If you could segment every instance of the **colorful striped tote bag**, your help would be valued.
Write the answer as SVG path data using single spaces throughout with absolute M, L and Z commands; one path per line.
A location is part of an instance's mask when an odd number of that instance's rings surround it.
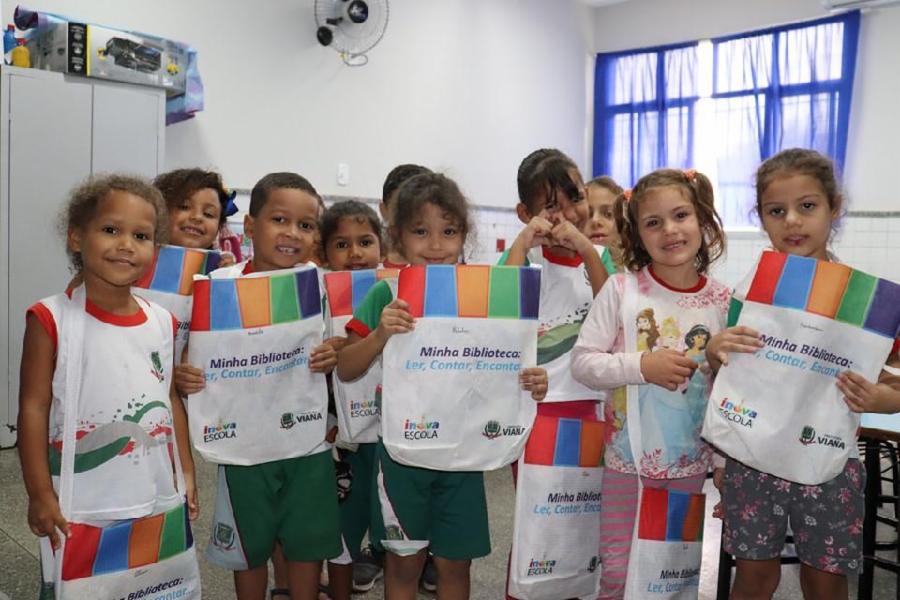
M 316 267 L 303 267 L 233 277 L 195 278 L 188 363 L 204 370 L 207 385 L 202 391 L 189 397 L 187 403 L 189 426 L 193 445 L 207 461 L 223 464 L 249 465 L 306 455 L 324 448 L 327 404 L 325 375 L 309 371 L 309 354 L 322 343 L 324 328 L 318 273 Z
M 221 256 L 218 251 L 210 250 L 191 249 L 182 247 L 164 245 L 157 248 L 153 261 L 144 274 L 133 286 L 137 295 L 161 305 L 174 315 L 178 323 L 175 341 L 175 364 L 181 363 L 182 353 L 188 339 L 192 307 L 193 275 L 206 275 L 218 268 Z
M 484 471 L 498 468 L 519 458 L 537 410 L 529 392 L 520 389 L 519 374 L 522 368 L 536 365 L 536 356 L 540 271 L 532 268 L 478 265 L 430 265 L 407 267 L 399 273 L 397 297 L 406 301 L 417 324 L 413 332 L 391 336 L 383 352 L 382 430 L 385 447 L 394 460 L 407 465 L 445 471 Z
M 509 595 L 520 600 L 557 600 L 561 598 L 596 598 L 601 570 L 598 553 L 603 451 L 605 431 L 605 422 L 538 415 L 523 455 L 518 462 L 514 529 L 508 588 Z
M 380 361 L 375 361 L 366 373 L 352 382 L 343 382 L 333 376 L 332 383 L 338 422 L 338 440 L 348 443 L 369 443 L 376 442 L 380 433 L 381 405 L 380 401 L 382 374 Z M 326 299 L 326 337 L 346 337 L 345 326 L 368 291 L 378 281 L 395 279 L 400 271 L 396 269 L 369 269 L 352 271 L 330 272 L 323 275 Z
M 703 436 L 729 456 L 753 468 L 800 484 L 813 485 L 831 480 L 841 472 L 856 443 L 859 415 L 850 411 L 835 383 L 838 374 L 849 369 L 876 382 L 900 328 L 900 285 L 836 263 L 765 250 L 749 278 L 736 291 L 729 310 L 729 325 L 746 325 L 758 331 L 765 346 L 753 354 L 732 353 L 716 378 L 704 421 Z

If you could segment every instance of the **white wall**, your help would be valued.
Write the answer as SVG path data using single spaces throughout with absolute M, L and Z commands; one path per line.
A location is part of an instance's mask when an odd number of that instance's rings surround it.
M 863 13 L 851 114 L 844 182 L 848 192 L 851 211 L 900 211 L 900 202 L 889 174 L 896 171 L 900 154 L 897 150 L 897 141 L 900 137 L 900 112 L 897 108 L 897 99 L 900 95 L 900 5 L 869 10 Z M 726 35 L 801 20 L 820 18 L 828 15 L 820 0 L 629 0 L 623 3 L 595 9 L 595 49 L 600 52 L 637 48 Z
M 399 162 L 418 162 L 453 175 L 475 204 L 510 207 L 516 202 L 515 177 L 518 163 L 531 149 L 556 145 L 585 166 L 586 130 L 585 68 L 592 31 L 591 10 L 569 0 L 391 0 L 390 22 L 384 40 L 371 52 L 368 67 L 345 68 L 335 52 L 316 43 L 312 0 L 267 0 L 263 3 L 232 0 L 155 1 L 129 0 L 33 0 L 28 6 L 107 25 L 138 30 L 187 42 L 198 48 L 206 95 L 206 109 L 193 120 L 167 128 L 166 167 L 201 165 L 218 168 L 232 187 L 251 187 L 260 176 L 273 170 L 294 170 L 310 178 L 322 193 L 379 197 L 385 174 Z M 350 164 L 350 186 L 338 188 L 335 173 L 339 162 Z M 15 3 L 4 1 L 4 22 L 10 22 Z

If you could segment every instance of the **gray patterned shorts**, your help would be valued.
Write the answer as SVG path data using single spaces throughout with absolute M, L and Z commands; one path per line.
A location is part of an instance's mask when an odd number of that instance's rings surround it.
M 820 485 L 801 485 L 753 469 L 728 458 L 722 490 L 722 499 L 724 511 L 723 544 L 726 551 L 740 559 L 761 560 L 777 558 L 783 549 L 788 523 L 793 533 L 797 555 L 802 563 L 826 572 L 845 575 L 857 573 L 862 563 L 862 535 L 864 508 L 865 470 L 858 459 L 848 460 L 842 473 L 832 480 Z

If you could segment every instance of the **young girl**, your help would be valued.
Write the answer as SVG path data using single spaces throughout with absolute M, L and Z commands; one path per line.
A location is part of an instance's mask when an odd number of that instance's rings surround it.
M 469 598 L 471 559 L 488 555 L 490 546 L 482 472 L 447 472 L 404 466 L 390 458 L 380 440 L 376 450 L 377 503 L 371 537 L 387 551 L 385 562 L 385 596 L 395 600 L 414 600 L 427 549 L 433 551 L 438 574 L 438 598 L 450 600 Z M 401 186 L 390 229 L 391 238 L 410 264 L 455 264 L 460 262 L 466 238 L 471 230 L 468 204 L 455 183 L 444 175 L 427 173 L 415 176 Z M 347 326 L 350 339 L 338 356 L 338 375 L 344 382 L 358 378 L 378 358 L 391 335 L 407 333 L 415 327 L 406 302 L 395 298 L 395 289 L 384 280 L 373 286 Z M 522 369 L 521 382 L 537 401 L 546 393 L 546 373 L 541 369 Z
M 499 263 L 509 265 L 540 265 L 541 269 L 537 363 L 547 369 L 550 385 L 546 398 L 538 407 L 538 415 L 596 421 L 602 418 L 598 411 L 601 394 L 577 382 L 571 375 L 570 351 L 594 297 L 607 279 L 607 273 L 597 249 L 588 236 L 590 210 L 581 176 L 573 161 L 558 149 L 539 149 L 526 156 L 520 164 L 517 175 L 517 188 L 519 199 L 516 209 L 519 220 L 525 225 Z M 517 463 L 512 463 L 513 477 L 517 479 Z M 517 514 L 516 519 L 532 517 Z
M 49 536 L 53 548 L 60 548 L 59 531 L 69 537 L 69 521 L 107 527 L 117 521 L 155 515 L 177 507 L 186 493 L 191 518 L 196 518 L 198 510 L 185 410 L 177 394 L 171 393 L 173 360 L 174 320 L 171 314 L 158 306 L 132 295 L 131 287 L 154 257 L 154 244 L 164 232 L 165 212 L 160 192 L 140 179 L 114 175 L 92 180 L 74 190 L 66 211 L 67 249 L 80 283 L 75 289 L 41 300 L 27 311 L 21 373 L 19 429 L 19 451 L 29 503 L 28 524 L 37 536 Z M 58 492 L 65 412 L 77 402 L 74 482 L 71 513 L 61 514 Z M 82 344 L 80 390 L 66 389 L 66 375 L 56 369 L 71 359 L 71 344 Z M 66 319 L 78 317 L 78 302 L 84 302 L 83 339 L 67 339 Z M 177 442 L 186 490 L 176 490 L 173 442 Z
M 796 551 L 801 563 L 800 583 L 806 599 L 848 598 L 848 575 L 856 573 L 861 566 L 862 526 L 864 511 L 864 470 L 854 452 L 837 478 L 820 485 L 808 486 L 790 482 L 753 469 L 727 458 L 722 481 L 722 471 L 716 473 L 716 481 L 721 481 L 724 549 L 735 556 L 737 569 L 731 598 L 768 598 L 774 594 L 780 579 L 780 557 L 788 522 L 793 532 Z M 831 161 L 813 150 L 791 149 L 780 152 L 763 163 L 756 173 L 757 213 L 774 249 L 780 252 L 824 260 L 835 260 L 828 250 L 829 239 L 842 207 L 842 198 Z M 857 412 L 893 412 L 897 410 L 897 391 L 884 383 L 871 383 L 855 373 L 840 374 L 837 383 L 851 409 Z M 706 353 L 713 370 L 726 363 L 728 352 L 754 352 L 763 346 L 756 331 L 744 326 L 736 326 L 714 335 L 707 344 Z M 897 360 L 896 343 L 890 359 Z
M 160 175 L 154 180 L 154 184 L 162 193 L 168 210 L 168 243 L 188 248 L 209 249 L 215 247 L 218 235 L 227 218 L 238 211 L 233 202 L 233 196 L 224 189 L 221 177 L 218 173 L 195 168 L 174 170 Z M 234 255 L 228 255 L 219 266 L 227 266 L 234 263 Z
M 642 456 L 639 463 L 642 485 L 696 493 L 701 490 L 710 462 L 711 450 L 699 437 L 708 390 L 695 358 L 687 357 L 682 335 L 676 348 L 661 347 L 645 336 L 643 350 L 624 341 L 655 329 L 649 323 L 668 323 L 667 329 L 690 331 L 699 326 L 716 333 L 724 327 L 729 296 L 727 288 L 706 276 L 709 267 L 724 251 L 724 235 L 715 209 L 711 184 L 703 174 L 662 168 L 640 179 L 632 192 L 625 192 L 617 199 L 615 213 L 627 273 L 615 275 L 595 299 L 572 352 L 572 373 L 577 380 L 592 388 L 614 390 L 606 404 L 607 440 L 602 488 L 604 499 L 600 515 L 600 551 L 603 567 L 600 598 L 623 598 L 638 497 L 637 471 L 629 443 L 624 385 L 638 385 L 641 410 Z M 637 293 L 625 294 L 631 277 Z
M 350 600 L 353 584 L 353 561 L 360 559 L 362 538 L 370 527 L 372 498 L 371 489 L 376 443 L 360 443 L 354 451 L 338 449 L 341 459 L 338 477 L 343 472 L 349 473 L 351 484 L 344 497 L 340 499 L 341 529 L 345 546 L 349 550 L 351 561 L 340 564 L 337 559 L 328 561 L 330 595 L 333 600 Z M 323 213 L 319 228 L 325 261 L 329 269 L 336 271 L 356 270 L 377 268 L 382 258 L 382 237 L 381 224 L 374 210 L 359 201 L 350 200 L 334 204 Z M 333 347 L 339 348 L 347 339 L 340 337 L 329 340 Z
M 583 232 L 595 245 L 607 247 L 611 249 L 618 249 L 619 242 L 613 212 L 615 199 L 624 191 L 610 176 L 599 176 L 588 182 L 585 186 L 589 210 L 589 218 Z

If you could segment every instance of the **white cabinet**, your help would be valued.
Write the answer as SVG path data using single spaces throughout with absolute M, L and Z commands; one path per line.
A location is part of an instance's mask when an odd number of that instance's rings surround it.
M 154 177 L 162 168 L 164 146 L 165 102 L 164 91 L 122 84 L 114 84 L 54 73 L 0 66 L 0 369 L 0 448 L 16 444 L 15 424 L 18 413 L 19 369 L 26 308 L 37 300 L 62 290 L 70 278 L 61 223 L 61 212 L 71 189 L 92 174 L 116 171 Z

